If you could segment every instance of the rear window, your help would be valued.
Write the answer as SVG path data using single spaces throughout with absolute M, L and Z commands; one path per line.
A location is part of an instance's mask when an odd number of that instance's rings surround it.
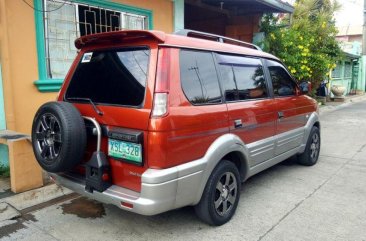
M 69 84 L 65 97 L 73 102 L 72 98 L 87 98 L 98 104 L 133 106 L 141 106 L 144 100 L 150 52 L 148 48 L 130 48 L 128 49 L 108 50 L 83 53 L 84 54 Z

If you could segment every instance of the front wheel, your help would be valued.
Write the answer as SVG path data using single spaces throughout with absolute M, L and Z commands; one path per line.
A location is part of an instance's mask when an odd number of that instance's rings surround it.
M 305 150 L 304 152 L 298 155 L 298 163 L 307 166 L 312 166 L 316 164 L 317 163 L 320 151 L 320 132 L 318 127 L 314 126 L 313 126 L 310 133 Z
M 203 221 L 210 225 L 219 226 L 229 221 L 234 214 L 237 207 L 240 195 L 240 185 L 241 187 L 240 176 L 237 168 L 231 161 L 222 160 L 214 170 L 209 178 L 200 201 L 195 207 L 196 215 Z

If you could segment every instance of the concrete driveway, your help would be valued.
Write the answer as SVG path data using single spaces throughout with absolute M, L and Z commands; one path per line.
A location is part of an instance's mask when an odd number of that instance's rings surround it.
M 54 204 L 50 203 L 38 208 L 25 210 L 21 218 L 9 221 L 7 225 L 0 228 L 0 234 L 3 240 L 162 240 L 298 240 L 366 240 L 366 100 L 333 111 L 322 114 L 322 148 L 319 163 L 312 167 L 305 167 L 295 164 L 290 160 L 280 164 L 250 179 L 243 185 L 240 202 L 235 215 L 229 223 L 220 227 L 210 227 L 200 222 L 196 217 L 192 206 L 151 217 L 146 217 L 123 211 L 113 206 L 105 205 L 77 196 L 68 196 L 69 200 Z

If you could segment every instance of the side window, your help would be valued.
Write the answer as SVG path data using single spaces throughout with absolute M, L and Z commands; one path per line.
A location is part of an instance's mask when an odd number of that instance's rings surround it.
M 235 82 L 234 74 L 232 66 L 228 64 L 220 64 L 219 67 L 222 79 L 222 84 L 224 92 L 225 100 L 228 101 L 234 101 L 238 99 L 238 95 L 237 86 Z
M 226 55 L 218 54 L 218 60 L 220 72 L 222 77 L 223 87 L 225 95 L 225 99 L 228 101 L 243 100 L 251 99 L 266 98 L 268 94 L 266 82 L 261 61 L 259 59 L 244 57 Z
M 206 52 L 193 51 L 185 50 L 181 50 L 180 55 L 180 72 L 182 87 L 185 94 L 187 98 L 191 103 L 196 104 L 200 104 L 221 103 L 222 99 L 216 70 L 212 53 Z
M 288 73 L 285 69 L 280 63 L 273 61 L 267 60 L 269 70 L 272 82 L 274 94 L 276 96 L 288 96 L 295 95 L 296 89 L 296 84 Z

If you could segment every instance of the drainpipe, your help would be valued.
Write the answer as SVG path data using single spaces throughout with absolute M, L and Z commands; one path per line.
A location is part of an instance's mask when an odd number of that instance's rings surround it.
M 178 31 L 179 30 L 184 29 L 184 0 L 173 0 L 174 10 L 174 31 Z
M 363 29 L 362 46 L 362 62 L 361 60 L 362 66 L 361 64 L 362 72 L 362 77 L 361 87 L 364 92 L 366 89 L 365 83 L 366 75 L 366 0 L 364 0 L 363 20 Z

